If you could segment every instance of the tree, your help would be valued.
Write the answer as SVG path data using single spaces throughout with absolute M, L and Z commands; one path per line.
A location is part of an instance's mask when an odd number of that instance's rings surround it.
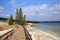
M 21 24 L 22 26 L 23 22 L 23 17 L 22 8 L 20 8 L 18 16 L 19 20 L 19 24 Z
M 13 25 L 13 17 L 14 16 L 10 15 L 9 22 L 8 23 L 9 25 Z
M 18 15 L 18 7 L 16 10 L 16 23 L 18 23 L 18 18 L 19 20 Z
M 20 8 L 18 12 L 18 8 L 16 11 L 17 11 L 16 14 L 16 23 L 21 24 L 21 25 L 25 24 L 25 15 L 23 18 L 22 8 Z
M 26 15 L 24 15 L 23 22 L 24 26 L 26 23 Z

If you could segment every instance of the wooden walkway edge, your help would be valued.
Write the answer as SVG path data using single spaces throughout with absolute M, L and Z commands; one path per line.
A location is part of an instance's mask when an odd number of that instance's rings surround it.
M 14 34 L 10 40 L 26 40 L 25 33 L 24 32 L 24 28 L 23 27 L 19 25 L 20 26 L 17 26 L 16 30 L 15 28 L 15 33 Z

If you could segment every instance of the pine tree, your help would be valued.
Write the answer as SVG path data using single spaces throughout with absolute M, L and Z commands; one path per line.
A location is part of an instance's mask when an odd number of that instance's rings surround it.
M 18 12 L 18 8 L 16 14 L 16 23 L 21 24 L 21 25 L 25 24 L 25 15 L 23 18 L 22 8 L 20 8 Z
M 16 10 L 16 23 L 18 23 L 18 18 L 19 20 L 18 15 L 18 7 Z
M 11 15 L 9 19 L 9 20 L 8 24 L 11 25 L 13 25 L 13 16 Z
M 22 8 L 20 8 L 19 13 L 19 17 L 20 19 L 19 20 L 21 25 L 23 25 L 23 17 Z
M 26 15 L 24 15 L 23 22 L 24 26 L 26 23 Z

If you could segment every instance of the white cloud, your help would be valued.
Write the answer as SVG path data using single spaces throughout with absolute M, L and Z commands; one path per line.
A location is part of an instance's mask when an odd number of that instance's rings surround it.
M 11 14 L 7 14 L 6 17 L 9 17 L 10 15 Z
M 33 18 L 34 20 L 36 20 L 35 18 L 37 18 L 38 21 L 39 19 L 42 21 L 42 20 L 45 21 L 45 20 L 51 20 L 54 21 L 54 20 L 56 21 L 56 20 L 60 20 L 60 4 L 57 4 L 53 6 L 48 6 L 47 4 L 38 5 L 38 6 L 27 6 L 27 7 L 23 7 L 23 11 L 27 15 L 27 17 Z M 36 17 L 34 18 L 34 17 Z
M 46 4 L 42 4 L 42 5 L 35 6 L 31 6 L 23 7 L 23 12 L 31 16 L 34 15 L 36 15 L 36 13 L 44 12 L 42 11 L 44 10 L 48 7 L 47 6 Z
M 7 18 L 11 15 L 9 14 L 2 13 L 1 12 L 0 17 L 7 17 Z
M 11 0 L 10 3 L 11 5 L 15 4 L 15 0 Z
M 4 11 L 4 7 L 2 6 L 0 6 L 0 17 L 9 17 L 10 14 L 5 14 Z
M 60 4 L 56 4 L 58 5 L 55 5 L 55 7 L 60 9 Z
M 46 4 L 42 4 L 40 7 L 40 9 L 44 9 L 48 6 Z
M 0 8 L 0 12 L 3 12 L 4 9 L 1 5 Z

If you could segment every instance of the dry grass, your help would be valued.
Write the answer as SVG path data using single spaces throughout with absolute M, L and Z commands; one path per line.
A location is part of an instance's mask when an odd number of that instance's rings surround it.
M 9 28 L 9 25 L 7 23 L 1 22 L 0 23 L 0 30 L 5 30 Z

